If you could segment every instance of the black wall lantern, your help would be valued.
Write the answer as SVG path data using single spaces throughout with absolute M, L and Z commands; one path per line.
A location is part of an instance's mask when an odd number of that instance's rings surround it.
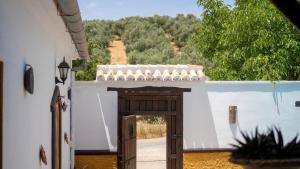
M 69 69 L 70 69 L 70 67 L 66 61 L 65 60 L 65 56 L 63 59 L 63 63 L 62 61 L 58 66 L 59 71 L 60 75 L 61 82 L 56 76 L 55 79 L 55 84 L 61 83 L 65 84 L 64 83 L 67 78 Z
M 31 94 L 33 94 L 34 90 L 34 76 L 33 69 L 31 65 L 26 64 L 25 66 L 24 81 L 24 86 L 25 90 Z

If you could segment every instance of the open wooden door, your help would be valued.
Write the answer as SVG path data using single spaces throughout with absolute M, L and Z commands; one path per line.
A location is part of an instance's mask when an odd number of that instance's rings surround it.
M 121 158 L 121 162 L 120 160 L 121 165 L 121 169 L 136 169 L 136 125 L 136 117 L 135 115 L 131 115 L 129 116 L 123 116 L 122 119 L 122 144 L 122 151 L 120 156 Z

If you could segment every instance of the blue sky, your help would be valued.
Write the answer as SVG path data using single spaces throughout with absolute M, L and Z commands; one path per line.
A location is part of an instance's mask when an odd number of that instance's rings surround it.
M 82 17 L 84 20 L 91 19 L 118 19 L 130 16 L 152 16 L 156 14 L 160 15 L 164 15 L 175 16 L 179 13 L 187 14 L 190 13 L 195 15 L 200 16 L 202 9 L 197 5 L 196 0 L 78 0 L 81 12 Z M 224 0 L 228 3 L 232 2 L 232 0 Z

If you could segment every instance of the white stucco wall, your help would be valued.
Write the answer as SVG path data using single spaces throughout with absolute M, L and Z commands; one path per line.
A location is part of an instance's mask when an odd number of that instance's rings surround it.
M 3 155 L 4 169 L 51 169 L 51 141 L 52 115 L 50 111 L 50 105 L 55 86 L 54 79 L 56 74 L 59 77 L 57 66 L 63 59 L 64 55 L 69 65 L 72 57 L 77 56 L 74 46 L 60 16 L 57 15 L 57 11 L 54 2 L 50 0 L 0 0 L 0 60 L 4 62 L 4 128 Z M 23 87 L 23 77 L 25 64 L 29 64 L 33 67 L 35 80 L 33 95 L 28 94 Z M 62 169 L 70 168 L 70 147 L 62 141 Z M 67 132 L 70 136 L 70 113 L 69 106 L 67 111 L 62 113 L 62 133 Z M 48 160 L 48 166 L 39 163 L 39 150 L 40 145 L 44 146 Z M 59 84 L 61 95 L 66 95 L 71 78 L 68 78 L 65 85 Z M 68 106 L 70 100 L 66 99 Z
M 183 123 L 184 131 L 184 150 L 199 149 L 207 149 L 230 148 L 229 144 L 233 142 L 233 138 L 240 137 L 239 131 L 253 131 L 257 125 L 263 130 L 272 125 L 277 125 L 281 127 L 283 131 L 285 139 L 289 140 L 300 131 L 300 125 L 298 125 L 300 118 L 300 108 L 295 107 L 295 101 L 300 100 L 300 82 L 280 82 L 275 85 L 270 82 L 218 82 L 210 81 L 206 82 L 147 82 L 103 82 L 99 83 L 91 82 L 76 82 L 73 88 L 73 100 L 72 107 L 74 115 L 75 135 L 76 150 L 105 150 L 116 151 L 117 141 L 117 92 L 106 92 L 107 87 L 130 87 L 153 86 L 169 86 L 191 88 L 193 92 L 184 94 L 184 99 L 183 103 L 184 115 Z M 238 119 L 235 125 L 229 125 L 229 105 L 236 105 L 238 110 Z

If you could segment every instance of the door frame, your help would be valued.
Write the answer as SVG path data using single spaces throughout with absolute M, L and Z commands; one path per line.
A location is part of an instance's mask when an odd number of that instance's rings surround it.
M 158 113 L 153 111 L 139 111 L 137 112 L 132 110 L 133 105 L 135 100 L 139 97 L 141 98 L 146 97 L 151 97 L 159 99 L 161 98 L 176 97 L 178 102 L 177 106 L 176 114 L 172 114 L 172 116 L 175 116 L 176 122 L 176 129 L 174 129 L 183 133 L 183 92 L 191 92 L 190 88 L 165 87 L 159 87 L 145 86 L 147 87 L 127 88 L 120 88 L 108 87 L 106 91 L 117 91 L 118 95 L 118 133 L 118 144 L 117 148 L 118 154 L 117 161 L 118 159 L 118 169 L 122 169 L 122 144 L 122 120 L 123 116 L 134 115 L 166 115 L 167 127 L 167 169 L 183 169 L 183 138 L 182 134 L 179 134 L 180 138 L 180 142 L 181 148 L 176 147 L 176 152 L 180 152 L 178 155 L 180 160 L 175 166 L 178 166 L 175 168 L 170 166 L 174 166 L 170 164 L 169 163 L 173 157 L 170 156 L 172 147 L 171 146 L 171 139 L 175 136 L 170 133 L 171 129 L 169 123 L 170 125 L 171 115 L 167 113 L 175 113 L 170 111 L 170 100 L 168 100 L 168 107 L 166 111 L 162 112 L 162 111 Z M 129 111 L 123 113 L 124 106 L 131 107 Z

